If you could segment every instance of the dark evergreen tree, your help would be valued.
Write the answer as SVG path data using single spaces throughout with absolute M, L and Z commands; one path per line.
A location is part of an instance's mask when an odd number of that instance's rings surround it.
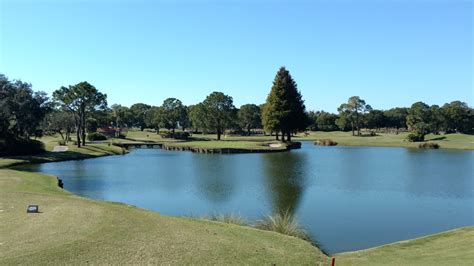
M 283 142 L 285 134 L 288 141 L 291 141 L 292 134 L 300 130 L 306 129 L 308 122 L 308 118 L 305 109 L 304 102 L 295 82 L 288 71 L 285 67 L 281 67 L 275 77 L 272 88 L 268 96 L 263 113 L 263 121 L 265 129 L 275 132 L 282 131 L 282 138 Z

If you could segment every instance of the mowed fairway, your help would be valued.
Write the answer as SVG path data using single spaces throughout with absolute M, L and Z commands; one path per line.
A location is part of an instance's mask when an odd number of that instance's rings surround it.
M 352 136 L 352 132 L 343 132 L 339 131 L 329 132 L 321 132 L 312 132 L 307 136 L 299 135 L 294 139 L 298 141 L 305 140 L 330 139 L 337 142 L 341 146 L 370 146 L 395 147 L 418 148 L 418 145 L 424 142 L 410 142 L 406 140 L 408 133 L 390 134 L 377 133 L 377 136 Z M 428 134 L 425 138 L 426 141 L 431 141 L 439 144 L 441 148 L 454 149 L 466 149 L 470 150 L 474 149 L 474 135 L 460 134 L 452 134 L 440 135 Z
M 307 136 L 300 133 L 293 138 L 294 141 L 314 141 L 320 139 L 330 139 L 337 142 L 341 146 L 370 146 L 418 148 L 418 145 L 424 142 L 411 142 L 407 141 L 407 137 L 408 133 L 404 132 L 398 134 L 391 134 L 379 133 L 375 136 L 366 136 L 368 132 L 362 132 L 365 136 L 352 136 L 351 132 L 336 131 L 328 132 L 317 131 L 311 132 Z M 276 140 L 274 136 L 265 136 L 259 135 L 249 136 L 227 135 L 223 136 L 221 141 L 215 141 L 217 135 L 207 134 L 195 134 L 191 137 L 195 140 L 209 140 L 204 142 L 194 141 L 185 142 L 179 141 L 174 141 L 176 146 L 187 146 L 204 148 L 225 147 L 235 147 L 252 149 L 258 147 L 260 142 L 268 142 Z M 425 138 L 426 141 L 431 141 L 439 144 L 442 149 L 459 149 L 474 150 L 474 135 L 460 134 L 450 134 L 440 135 L 428 134 Z M 173 142 L 173 139 L 165 139 L 153 132 L 139 131 L 129 131 L 127 136 L 131 139 L 142 141 Z
M 360 251 L 336 254 L 336 265 L 381 265 L 385 264 L 398 265 L 473 265 L 474 259 L 474 227 L 466 227 L 421 238 L 405 241 L 370 249 Z
M 88 144 L 80 148 L 78 148 L 70 143 L 68 146 L 68 151 L 62 152 L 52 152 L 53 146 L 51 142 L 47 142 L 48 139 L 40 139 L 45 142 L 46 152 L 40 154 L 27 156 L 22 156 L 0 157 L 0 168 L 8 167 L 19 164 L 32 163 L 54 162 L 56 161 L 73 160 L 90 158 L 113 155 L 118 155 L 125 154 L 127 151 L 123 148 L 112 145 L 104 144 Z
M 47 175 L 2 169 L 0 173 L 0 264 L 82 264 L 86 263 L 99 264 L 243 264 L 309 265 L 327 264 L 328 258 L 320 251 L 306 241 L 272 232 L 216 222 L 162 216 L 156 213 L 123 204 L 95 201 L 79 197 L 57 188 L 55 178 Z M 26 214 L 27 204 L 39 204 L 41 213 L 37 214 Z

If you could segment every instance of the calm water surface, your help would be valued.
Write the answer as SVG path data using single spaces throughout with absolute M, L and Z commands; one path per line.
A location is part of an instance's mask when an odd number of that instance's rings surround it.
M 288 209 L 296 214 L 300 222 L 328 253 L 356 250 L 474 224 L 474 186 L 473 167 L 474 151 L 423 150 L 396 148 L 342 147 L 317 147 L 309 143 L 303 143 L 302 149 L 286 153 L 258 154 L 214 155 L 167 151 L 156 149 L 135 149 L 129 155 L 27 166 L 29 170 L 44 172 L 56 175 L 63 179 L 66 189 L 77 194 L 96 199 L 118 201 L 157 211 L 166 215 L 181 215 L 238 214 L 253 222 L 265 215 Z

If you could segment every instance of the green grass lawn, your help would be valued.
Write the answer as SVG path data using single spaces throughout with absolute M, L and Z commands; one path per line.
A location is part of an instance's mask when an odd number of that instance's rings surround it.
M 336 265 L 380 265 L 384 264 L 399 265 L 473 265 L 474 259 L 474 227 L 467 227 L 412 240 L 405 241 L 370 249 L 352 252 L 336 254 Z
M 170 139 L 164 139 L 155 133 L 146 131 L 142 132 L 137 130 L 128 132 L 127 138 L 144 141 L 173 142 L 172 145 L 183 146 L 188 146 L 202 148 L 232 148 L 236 147 L 243 148 L 255 149 L 259 146 L 258 142 L 270 142 L 275 140 L 275 136 L 249 136 L 223 135 L 221 141 L 216 141 L 216 135 L 206 134 L 194 134 L 192 137 L 195 141 L 188 142 L 188 144 L 182 144 L 182 141 L 178 141 Z M 341 146 L 370 146 L 395 147 L 418 148 L 420 142 L 416 143 L 406 141 L 408 133 L 392 134 L 386 134 L 380 133 L 376 136 L 352 136 L 352 132 L 343 132 L 339 131 L 329 132 L 321 132 L 310 132 L 309 137 L 299 133 L 294 139 L 296 141 L 314 141 L 320 139 L 331 139 L 337 142 Z M 474 135 L 458 134 L 435 135 L 430 134 L 426 136 L 426 140 L 438 143 L 442 148 L 453 149 L 463 149 L 474 150 Z M 198 140 L 208 140 L 205 142 L 198 142 Z
M 284 265 L 327 265 L 329 259 L 320 251 L 309 243 L 300 239 L 272 232 L 258 230 L 253 228 L 216 222 L 164 216 L 159 214 L 123 204 L 96 201 L 78 197 L 56 187 L 56 179 L 47 175 L 0 169 L 0 265 L 27 264 L 171 264 L 225 264 Z M 41 213 L 37 214 L 26 214 L 27 204 L 39 204 Z
M 127 139 L 132 139 L 138 141 L 153 141 L 162 143 L 165 142 L 178 142 L 182 140 L 177 140 L 170 138 L 162 138 L 160 134 L 158 134 L 155 132 L 151 132 L 147 130 L 143 131 L 138 130 L 134 129 L 136 130 L 129 130 L 127 134 Z
M 276 150 L 280 151 L 282 150 L 286 150 L 287 145 L 283 143 L 279 143 L 264 141 L 252 141 L 244 140 L 234 141 L 224 140 L 220 141 L 212 140 L 203 140 L 199 141 L 193 141 L 179 142 L 167 143 L 166 146 L 171 147 L 185 147 L 193 149 L 230 149 L 253 150 L 258 150 L 265 151 Z M 279 147 L 270 147 L 271 142 L 282 146 Z
M 107 144 L 100 144 L 90 143 L 83 147 L 77 149 L 77 146 L 70 144 L 68 146 L 69 150 L 65 152 L 52 152 L 53 148 L 57 145 L 58 137 L 47 136 L 40 140 L 45 143 L 46 152 L 41 154 L 28 156 L 14 156 L 0 157 L 0 168 L 26 163 L 35 163 L 50 162 L 68 160 L 81 159 L 112 155 L 124 154 L 126 152 L 123 148 Z
M 90 200 L 76 196 L 58 188 L 54 178 L 47 175 L 0 169 L 0 264 L 78 264 L 82 263 L 109 264 L 159 264 L 313 264 L 327 265 L 330 259 L 308 242 L 293 237 L 236 225 L 187 218 L 169 217 L 123 204 Z M 355 252 L 336 254 L 337 265 L 419 264 L 429 265 L 438 264 L 462 265 L 474 261 L 474 226 L 427 237 Z M 0 167 L 7 167 L 18 163 L 55 161 L 96 157 L 124 153 L 122 148 L 106 144 L 89 144 L 81 149 L 70 144 L 68 152 L 54 153 L 50 151 L 57 143 L 58 137 L 46 137 L 42 139 L 49 151 L 41 155 L 4 158 L 0 158 Z M 311 140 L 329 138 L 343 145 L 417 147 L 417 145 L 403 141 L 406 134 L 369 137 L 354 137 L 346 132 L 314 132 L 306 137 L 299 136 L 296 140 Z M 199 135 L 195 141 L 166 143 L 169 145 L 186 145 L 198 148 L 245 148 L 266 146 L 274 137 L 251 137 L 227 136 L 221 141 L 210 140 L 214 135 Z M 472 149 L 473 136 L 457 134 L 428 136 L 428 138 L 443 138 L 436 141 L 444 148 Z M 39 204 L 42 213 L 26 215 L 27 204 Z M 146 132 L 134 132 L 135 136 L 147 139 Z M 133 140 L 111 140 L 113 141 L 134 141 Z M 157 142 L 160 137 L 154 137 Z
M 224 149 L 236 149 L 253 151 L 258 150 L 268 151 L 275 150 L 281 151 L 282 150 L 286 150 L 287 145 L 283 143 L 277 148 L 273 148 L 269 146 L 271 143 L 275 143 L 274 138 L 270 136 L 266 137 L 260 136 L 255 137 L 251 136 L 222 136 L 222 140 L 218 141 L 216 139 L 216 135 L 206 134 L 194 134 L 188 141 L 169 139 L 171 138 L 163 138 L 159 135 L 153 132 L 132 130 L 127 133 L 127 139 L 133 141 L 153 141 L 163 143 L 168 147 L 215 150 Z
M 330 139 L 339 143 L 337 145 L 346 146 L 373 146 L 396 147 L 418 148 L 420 142 L 416 143 L 406 141 L 408 133 L 392 134 L 379 134 L 373 137 L 369 136 L 352 136 L 352 132 L 344 132 L 336 131 L 334 132 L 311 132 L 309 136 L 306 137 L 301 134 L 294 140 L 305 140 Z M 439 144 L 441 148 L 456 149 L 474 149 L 474 135 L 458 134 L 435 135 L 431 134 L 426 136 L 426 140 L 430 140 Z

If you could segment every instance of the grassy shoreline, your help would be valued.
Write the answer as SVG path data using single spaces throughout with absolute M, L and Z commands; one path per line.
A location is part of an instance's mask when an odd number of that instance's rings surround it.
M 427 134 L 425 142 L 410 142 L 406 140 L 408 133 L 404 132 L 397 134 L 389 134 L 379 133 L 375 136 L 352 136 L 352 132 L 344 132 L 340 131 L 326 132 L 319 131 L 315 132 L 310 132 L 307 136 L 303 134 L 298 134 L 294 137 L 294 141 L 314 141 L 324 139 L 330 139 L 338 143 L 339 146 L 356 146 L 379 147 L 393 147 L 416 148 L 422 143 L 433 142 L 439 144 L 441 149 L 474 150 L 474 135 L 460 134 L 451 134 L 441 135 Z M 159 135 L 155 133 L 144 131 L 131 131 L 127 134 L 129 139 L 137 141 L 151 141 L 159 143 L 163 143 L 172 146 L 183 146 L 205 148 L 224 147 L 228 148 L 237 147 L 247 149 L 257 148 L 262 143 L 269 143 L 276 142 L 274 136 L 264 136 L 260 135 L 250 136 L 245 136 L 225 135 L 221 141 L 215 141 L 215 135 L 203 134 L 194 134 L 192 140 L 188 141 L 179 141 L 171 139 L 164 139 Z
M 98 201 L 80 197 L 58 188 L 56 179 L 49 175 L 5 169 L 0 169 L 0 205 L 2 220 L 1 234 L 0 264 L 62 264 L 77 263 L 100 264 L 104 263 L 191 264 L 240 264 L 329 265 L 330 258 L 306 241 L 281 234 L 233 224 L 181 217 L 169 217 L 121 203 Z M 444 264 L 467 265 L 474 260 L 474 251 L 471 247 L 474 240 L 474 227 L 465 227 L 433 235 L 386 245 L 365 250 L 335 254 L 337 265 L 377 265 L 384 264 L 407 265 L 435 265 Z M 41 214 L 25 214 L 27 204 L 39 204 Z
M 69 145 L 69 150 L 65 152 L 55 152 L 48 150 L 44 153 L 39 154 L 35 155 L 24 156 L 20 156 L 0 157 L 0 168 L 5 168 L 24 164 L 37 163 L 42 163 L 84 159 L 100 157 L 105 156 L 126 154 L 128 152 L 124 149 L 113 145 L 103 144 L 88 144 L 84 147 L 78 148 L 72 145 Z
M 336 262 L 337 265 L 379 265 L 383 264 L 402 265 L 470 265 L 474 259 L 474 250 L 472 246 L 474 242 L 474 226 L 470 226 L 447 231 L 419 238 L 402 241 L 364 250 L 335 254 Z
M 418 149 L 419 144 L 431 142 L 437 143 L 441 149 L 473 150 L 474 150 L 474 135 L 458 134 L 435 135 L 433 134 L 425 135 L 426 142 L 410 142 L 406 140 L 408 133 L 392 134 L 387 134 L 379 133 L 375 136 L 352 136 L 351 132 L 344 132 L 336 131 L 334 132 L 311 132 L 308 136 L 298 135 L 295 140 L 300 141 L 305 140 L 314 141 L 324 139 L 329 139 L 338 143 L 338 146 L 356 146 L 379 147 L 393 147 L 414 148 Z
M 79 197 L 58 188 L 56 179 L 52 176 L 36 173 L 30 173 L 7 169 L 0 169 L 0 213 L 5 219 L 4 227 L 0 228 L 0 235 L 5 236 L 0 242 L 0 264 L 33 263 L 125 263 L 215 263 L 220 264 L 237 262 L 234 254 L 238 254 L 239 262 L 250 264 L 328 264 L 329 258 L 306 241 L 272 232 L 266 232 L 248 227 L 186 218 L 162 216 L 155 212 L 148 211 L 119 203 L 97 201 Z M 338 265 L 378 264 L 382 263 L 409 264 L 414 261 L 418 264 L 429 264 L 442 261 L 446 258 L 446 263 L 450 262 L 454 254 L 457 264 L 462 264 L 474 258 L 473 252 L 464 248 L 469 242 L 474 243 L 474 227 L 468 227 L 423 238 L 405 241 L 365 250 L 339 254 L 335 254 Z M 89 144 L 81 149 L 71 146 L 69 152 L 59 153 L 48 152 L 37 156 L 25 156 L 6 159 L 0 159 L 0 168 L 20 164 L 82 159 L 126 153 L 123 148 L 107 144 Z M 40 204 L 42 213 L 35 216 L 25 214 L 26 205 L 32 203 Z M 435 254 L 444 245 L 450 245 L 450 254 L 445 253 Z M 46 148 L 51 150 L 56 140 L 45 138 Z M 320 136 L 314 135 L 297 140 L 307 140 Z M 225 142 L 236 142 L 240 141 L 229 137 Z M 71 249 L 77 250 L 77 253 L 69 254 Z M 163 231 L 163 227 L 173 232 Z M 192 257 L 182 256 L 190 253 Z M 199 248 L 204 242 L 204 248 Z
M 161 144 L 165 149 L 172 150 L 203 152 L 212 153 L 229 153 L 282 152 L 290 150 L 287 143 L 283 143 L 278 147 L 271 147 L 270 144 L 280 144 L 271 136 L 225 136 L 223 140 L 217 141 L 212 138 L 216 137 L 212 135 L 194 135 L 192 140 L 186 141 L 160 138 L 162 137 L 154 133 L 137 131 L 131 131 L 129 139 L 114 139 L 104 143 L 89 143 L 84 147 L 78 148 L 70 144 L 68 152 L 52 152 L 53 147 L 57 144 L 58 137 L 47 137 L 40 139 L 45 143 L 46 153 L 30 156 L 18 156 L 0 157 L 0 168 L 8 167 L 21 164 L 34 163 L 40 163 L 91 158 L 112 155 L 118 155 L 127 153 L 126 149 L 120 147 L 120 143 L 136 143 L 145 142 Z M 300 134 L 294 137 L 294 141 L 315 141 L 324 139 L 335 141 L 340 146 L 383 147 L 418 148 L 419 143 L 435 143 L 440 145 L 440 149 L 465 150 L 474 150 L 474 135 L 457 134 L 437 135 L 426 135 L 426 142 L 417 142 L 415 143 L 406 141 L 406 137 L 407 133 L 393 134 L 380 134 L 376 136 L 366 136 L 364 137 L 352 136 L 350 132 L 344 132 L 336 131 L 334 132 L 312 132 L 307 136 Z
M 268 264 L 287 265 L 326 264 L 329 258 L 308 242 L 297 238 L 262 230 L 225 223 L 177 217 L 170 217 L 124 204 L 92 200 L 80 197 L 58 188 L 54 177 L 36 173 L 30 173 L 7 169 L 0 169 L 0 214 L 2 218 L 0 256 L 0 264 L 101 264 L 105 263 L 110 264 L 163 264 Z M 37 214 L 26 214 L 26 206 L 33 203 L 39 204 L 41 213 Z

